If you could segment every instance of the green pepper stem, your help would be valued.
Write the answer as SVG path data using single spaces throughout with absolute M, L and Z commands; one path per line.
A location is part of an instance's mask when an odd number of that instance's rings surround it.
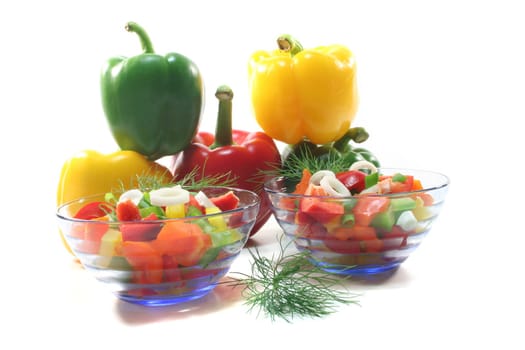
M 334 142 L 333 148 L 343 153 L 347 147 L 349 142 L 353 140 L 353 141 L 357 143 L 361 143 L 367 140 L 369 136 L 368 132 L 362 127 L 353 127 L 348 130 L 341 138 Z
M 299 41 L 290 35 L 286 34 L 282 34 L 284 35 L 279 36 L 277 40 L 277 44 L 278 44 L 280 50 L 285 51 L 290 53 L 292 57 L 303 50 L 303 48 Z
M 143 53 L 154 53 L 154 50 L 150 39 L 148 35 L 144 29 L 141 26 L 134 22 L 128 22 L 125 26 L 125 31 L 126 29 L 129 33 L 130 32 L 136 33 L 139 37 L 143 51 Z
M 229 146 L 233 144 L 232 131 L 232 106 L 233 92 L 230 87 L 222 84 L 217 90 L 215 95 L 219 101 L 219 105 L 218 112 L 216 128 L 215 133 L 215 142 L 209 147 L 212 149 L 225 146 Z

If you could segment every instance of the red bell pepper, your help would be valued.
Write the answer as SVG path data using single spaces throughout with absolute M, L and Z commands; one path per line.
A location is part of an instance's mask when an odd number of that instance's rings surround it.
M 211 139 L 209 133 L 198 132 L 194 142 L 181 152 L 175 156 L 171 169 L 176 181 L 193 172 L 197 181 L 203 177 L 224 176 L 228 173 L 230 178 L 235 180 L 235 187 L 252 191 L 258 194 L 261 200 L 260 209 L 254 226 L 249 235 L 255 235 L 271 216 L 271 209 L 269 200 L 263 191 L 263 184 L 266 179 L 264 172 L 274 171 L 281 166 L 281 158 L 280 153 L 273 139 L 262 132 L 251 132 L 236 130 L 232 130 L 232 106 L 233 92 L 228 86 L 222 86 L 217 89 L 216 96 L 219 101 L 219 106 L 215 137 Z

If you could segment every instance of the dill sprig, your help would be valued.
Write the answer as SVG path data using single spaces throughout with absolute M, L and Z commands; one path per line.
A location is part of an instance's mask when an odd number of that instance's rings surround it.
M 231 187 L 235 185 L 237 179 L 229 172 L 214 176 L 202 176 L 198 179 L 197 177 L 199 169 L 197 167 L 177 181 L 173 181 L 171 174 L 159 173 L 150 173 L 146 172 L 136 175 L 134 181 L 129 180 L 129 184 L 126 184 L 120 179 L 118 188 L 113 190 L 112 192 L 121 193 L 131 189 L 137 188 L 142 191 L 149 191 L 165 187 L 180 185 L 189 191 L 196 191 L 205 187 L 214 186 Z
M 346 158 L 334 152 L 329 152 L 320 156 L 313 154 L 310 149 L 305 149 L 299 154 L 292 152 L 286 155 L 286 159 L 281 166 L 275 166 L 268 170 L 260 171 L 260 178 L 268 178 L 280 176 L 285 179 L 285 183 L 290 192 L 294 189 L 297 183 L 301 180 L 304 169 L 308 169 L 312 174 L 321 170 L 330 170 L 335 173 L 347 170 L 350 164 Z
M 307 169 L 312 173 L 322 170 L 330 170 L 335 173 L 343 171 L 348 169 L 348 160 L 341 156 L 341 155 L 334 152 L 329 152 L 320 156 L 314 155 L 309 149 L 305 149 L 300 155 L 292 152 L 288 156 L 284 165 L 279 171 L 279 175 L 284 177 L 292 182 L 297 182 L 301 180 L 303 170 Z
M 214 186 L 229 187 L 235 186 L 237 179 L 231 172 L 228 172 L 212 176 L 202 176 L 197 179 L 196 175 L 198 174 L 199 168 L 195 167 L 192 171 L 187 174 L 181 179 L 174 183 L 180 185 L 190 191 L 198 190 L 204 187 Z
M 293 318 L 300 317 L 320 318 L 335 312 L 340 304 L 358 304 L 354 295 L 347 290 L 343 283 L 347 278 L 328 273 L 310 262 L 310 252 L 300 251 L 292 253 L 287 253 L 287 247 L 279 240 L 281 250 L 277 255 L 273 254 L 270 258 L 262 255 L 257 248 L 248 248 L 252 261 L 251 274 L 233 272 L 242 278 L 234 279 L 231 283 L 236 286 L 243 286 L 243 295 L 250 311 L 257 309 L 257 316 L 262 313 L 273 321 L 278 318 L 291 322 Z

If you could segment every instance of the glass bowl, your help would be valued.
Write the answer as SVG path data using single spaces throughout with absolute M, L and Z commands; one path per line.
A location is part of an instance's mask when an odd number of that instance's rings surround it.
M 377 170 L 382 175 L 406 174 L 420 180 L 423 187 L 420 190 L 387 194 L 365 194 L 345 196 L 310 196 L 290 193 L 287 183 L 283 177 L 276 177 L 265 183 L 264 188 L 270 199 L 274 216 L 287 237 L 291 238 L 298 249 L 308 251 L 312 263 L 331 273 L 346 275 L 367 276 L 385 274 L 394 272 L 420 244 L 429 232 L 443 205 L 449 186 L 449 177 L 436 172 L 406 169 L 382 169 Z M 343 208 L 338 215 L 328 215 L 323 208 L 332 206 Z M 377 210 L 377 206 L 381 206 L 381 210 Z
M 104 200 L 104 194 L 84 198 L 66 203 L 57 209 L 58 224 L 67 242 L 83 267 L 120 299 L 127 302 L 148 306 L 172 305 L 200 298 L 212 291 L 221 277 L 225 275 L 245 244 L 256 219 L 260 202 L 259 196 L 251 191 L 224 187 L 208 187 L 201 190 L 210 198 L 232 191 L 239 199 L 237 208 L 210 214 L 173 219 L 130 221 L 103 221 L 74 219 L 74 214 L 87 203 Z M 192 232 L 192 234 L 183 234 L 182 240 L 169 239 L 167 235 L 158 234 L 164 229 L 176 232 Z

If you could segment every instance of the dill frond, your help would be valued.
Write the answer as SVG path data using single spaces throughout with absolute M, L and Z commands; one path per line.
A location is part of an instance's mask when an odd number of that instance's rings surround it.
M 349 278 L 331 274 L 312 264 L 309 259 L 310 253 L 303 251 L 291 253 L 286 252 L 287 248 L 280 239 L 280 250 L 277 255 L 269 257 L 262 256 L 257 248 L 248 249 L 252 259 L 251 274 L 233 273 L 242 276 L 232 283 L 236 286 L 244 286 L 243 295 L 250 312 L 257 310 L 258 316 L 262 313 L 273 321 L 278 318 L 290 322 L 297 317 L 302 318 L 307 317 L 320 318 L 335 312 L 340 304 L 357 304 L 356 296 L 348 291 L 342 283 Z
M 204 187 L 215 186 L 227 187 L 231 187 L 235 186 L 237 179 L 231 172 L 221 174 L 212 176 L 204 176 L 204 175 L 197 177 L 199 171 L 200 171 L 198 167 L 195 167 L 191 172 L 185 175 L 182 179 L 178 180 L 175 184 L 178 184 L 190 191 L 198 190 Z

